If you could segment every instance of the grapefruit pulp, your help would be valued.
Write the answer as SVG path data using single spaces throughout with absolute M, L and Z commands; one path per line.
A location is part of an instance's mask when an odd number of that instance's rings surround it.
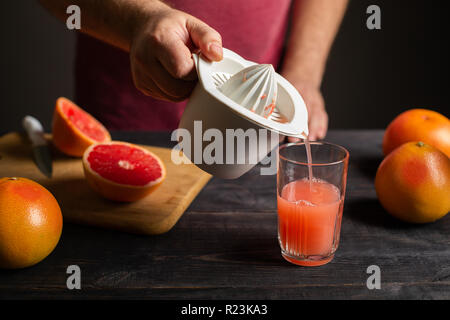
M 53 117 L 52 134 L 53 132 L 53 143 L 59 150 L 68 155 L 78 157 L 82 157 L 84 152 L 90 145 L 101 142 L 112 141 L 109 133 L 103 125 L 88 113 L 83 110 L 71 101 L 62 97 L 57 99 Z
M 153 153 L 143 148 L 133 144 L 114 141 L 110 142 L 96 144 L 89 147 L 84 154 L 83 159 L 83 167 L 88 184 L 97 192 L 104 197 L 111 200 L 125 202 L 132 202 L 143 198 L 155 190 L 161 184 L 164 179 L 166 174 L 166 170 L 161 160 Z

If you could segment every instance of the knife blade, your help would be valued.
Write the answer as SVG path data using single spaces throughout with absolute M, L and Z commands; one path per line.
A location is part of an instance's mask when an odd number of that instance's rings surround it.
M 44 136 L 44 130 L 42 124 L 35 118 L 31 116 L 25 116 L 22 122 L 24 128 L 32 144 L 34 159 L 37 166 L 42 173 L 49 178 L 53 177 L 52 176 L 52 160 L 49 146 L 47 141 Z

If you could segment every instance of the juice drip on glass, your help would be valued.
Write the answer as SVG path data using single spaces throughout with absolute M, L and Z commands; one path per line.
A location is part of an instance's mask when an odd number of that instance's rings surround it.
M 305 148 L 306 146 L 306 151 L 308 166 L 309 184 L 310 190 L 311 192 L 312 186 L 313 177 L 312 166 L 312 159 L 310 142 L 308 137 L 303 131 L 302 135 L 304 136 Z

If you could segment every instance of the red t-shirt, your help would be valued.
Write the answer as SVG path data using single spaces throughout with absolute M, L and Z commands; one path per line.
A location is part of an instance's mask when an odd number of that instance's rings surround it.
M 80 34 L 78 38 L 76 61 L 76 102 L 99 120 L 108 128 L 114 130 L 173 130 L 177 127 L 185 106 L 187 102 L 177 103 L 165 102 L 145 96 L 134 87 L 131 74 L 128 53 L 108 45 L 86 35 Z M 173 7 L 188 13 L 202 20 L 220 33 L 223 40 L 223 46 L 234 51 L 246 59 L 260 63 L 270 63 L 277 67 L 281 55 L 287 27 L 290 4 L 290 0 L 240 0 L 223 0 L 219 1 L 207 0 L 170 0 Z

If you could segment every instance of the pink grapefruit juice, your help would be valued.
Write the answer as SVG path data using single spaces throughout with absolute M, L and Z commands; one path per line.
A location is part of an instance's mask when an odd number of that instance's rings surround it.
M 302 265 L 310 266 L 321 265 L 331 261 L 334 252 L 337 247 L 337 242 L 339 238 L 339 231 L 343 200 L 341 196 L 340 191 L 337 187 L 320 179 L 314 178 L 311 179 L 305 178 L 304 179 L 293 181 L 284 186 L 277 196 L 278 210 L 278 217 L 279 239 L 284 258 L 291 262 Z M 314 256 L 319 257 L 329 257 L 329 259 L 323 259 L 314 261 Z M 301 258 L 304 261 L 299 262 L 297 258 Z

